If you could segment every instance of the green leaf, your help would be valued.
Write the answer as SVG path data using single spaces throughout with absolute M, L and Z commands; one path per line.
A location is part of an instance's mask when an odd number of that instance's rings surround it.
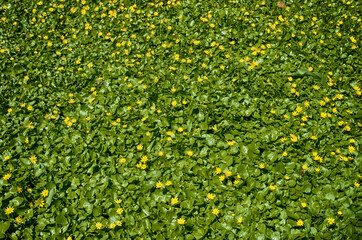
M 10 226 L 10 222 L 8 221 L 1 221 L 0 224 L 0 233 L 3 234 L 8 230 Z
M 57 215 L 55 220 L 57 224 L 63 225 L 67 224 L 67 218 L 62 214 L 58 214 L 60 215 Z

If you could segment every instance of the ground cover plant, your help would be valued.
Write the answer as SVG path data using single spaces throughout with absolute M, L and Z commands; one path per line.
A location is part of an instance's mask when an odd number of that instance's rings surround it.
M 361 2 L 356 0 L 312 0 L 283 2 L 271 1 L 207 1 L 185 0 L 162 1 L 18 0 L 0 0 L 0 238 L 12 239 L 357 239 L 361 234 L 361 158 L 360 152 L 361 132 Z

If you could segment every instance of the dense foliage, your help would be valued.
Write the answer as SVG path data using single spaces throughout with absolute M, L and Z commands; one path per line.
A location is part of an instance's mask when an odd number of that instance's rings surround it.
M 173 0 L 129 1 L 1 0 L 0 5 L 0 176 L 0 238 L 13 239 L 312 239 L 356 239 L 362 234 L 361 181 L 361 157 L 359 153 L 361 138 L 361 2 L 357 0 L 299 0 L 282 3 L 268 0 L 244 1 L 240 0 L 220 1 Z

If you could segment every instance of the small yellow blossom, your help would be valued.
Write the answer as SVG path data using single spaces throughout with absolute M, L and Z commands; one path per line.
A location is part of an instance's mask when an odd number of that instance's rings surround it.
M 101 229 L 102 229 L 103 225 L 103 224 L 99 222 L 98 221 L 95 225 L 98 230 Z
M 180 217 L 177 221 L 177 223 L 181 225 L 185 224 L 185 219 L 181 218 Z
M 41 194 L 43 197 L 47 197 L 49 193 L 50 192 L 46 189 L 44 189 L 41 193 Z
M 208 199 L 213 200 L 215 197 L 215 195 L 211 193 L 208 193 L 207 196 Z
M 224 173 L 226 177 L 228 177 L 232 176 L 232 172 L 229 170 L 228 170 Z
M 328 222 L 331 226 L 334 222 L 335 224 L 335 219 L 331 218 L 328 218 Z
M 219 210 L 216 208 L 215 207 L 212 211 L 212 212 L 214 215 L 218 215 L 219 214 Z
M 297 136 L 293 135 L 295 134 L 290 134 L 291 138 L 292 143 L 293 142 L 297 142 L 298 140 Z
M 37 157 L 36 156 L 32 156 L 29 158 L 30 162 L 35 164 L 37 161 Z
M 269 187 L 273 192 L 277 187 L 277 185 L 270 185 Z
M 174 205 L 178 203 L 178 201 L 179 203 L 178 198 L 174 197 L 176 198 L 172 198 L 171 200 L 171 204 Z
M 19 224 L 22 222 L 22 219 L 19 215 L 18 217 L 16 217 L 15 221 L 18 225 Z
M 303 226 L 304 224 L 303 220 L 299 219 L 297 222 L 298 227 L 299 226 Z
M 3 180 L 7 180 L 11 178 L 12 174 L 8 173 L 9 174 L 5 174 L 3 177 Z
M 14 208 L 12 206 L 8 206 L 5 210 L 5 214 L 8 215 L 14 212 Z

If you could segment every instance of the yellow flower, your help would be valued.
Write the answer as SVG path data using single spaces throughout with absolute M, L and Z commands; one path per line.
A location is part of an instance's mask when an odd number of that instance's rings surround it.
M 242 223 L 243 221 L 243 217 L 241 217 L 238 219 L 238 223 Z
M 50 192 L 46 189 L 44 189 L 41 193 L 41 194 L 43 197 L 47 197 L 49 193 Z
M 178 203 L 178 198 L 172 198 L 171 200 L 171 204 L 174 205 Z
M 123 225 L 122 224 L 122 222 L 120 221 L 116 221 L 116 225 L 119 226 Z
M 168 186 L 172 185 L 172 182 L 171 181 L 167 181 L 165 185 Z
M 216 174 L 220 174 L 222 170 L 220 168 L 216 168 L 215 172 Z
M 118 208 L 117 211 L 118 214 L 122 214 L 123 213 L 123 209 L 122 208 Z
M 141 162 L 146 163 L 148 161 L 148 157 L 146 156 L 142 156 L 141 158 Z
M 335 224 L 335 219 L 331 218 L 328 218 L 328 222 L 331 226 L 334 222 Z
M 304 202 L 300 204 L 303 206 L 301 207 L 305 208 L 307 205 L 308 204 Z
M 263 163 L 259 165 L 260 170 L 261 169 L 264 169 L 265 167 L 265 165 Z
M 101 224 L 103 223 L 97 222 L 95 225 L 98 230 L 101 229 L 102 229 L 103 225 Z
M 156 184 L 156 188 L 161 188 L 163 186 L 162 182 L 157 182 Z
M 13 175 L 9 173 L 3 176 L 3 180 L 7 180 L 11 178 L 10 177 Z
M 37 161 L 37 157 L 36 156 L 32 156 L 29 158 L 30 162 L 35 164 Z
M 308 69 L 310 72 L 314 70 L 312 69 L 314 68 L 310 67 Z
M 228 177 L 232 176 L 232 172 L 229 170 L 228 169 L 225 173 L 226 176 Z
M 343 214 L 342 211 L 338 211 L 338 214 L 341 215 Z
M 297 142 L 298 140 L 298 139 L 294 134 L 290 134 L 291 138 L 292 143 L 293 142 Z
M 123 201 L 121 199 L 117 199 L 115 202 L 118 204 L 119 204 Z
M 212 212 L 214 215 L 218 215 L 219 214 L 219 210 L 216 208 L 215 207 L 212 211 Z
M 44 200 L 40 198 L 40 199 L 37 200 L 36 203 L 40 208 L 44 206 Z
M 143 146 L 142 145 L 138 145 L 137 148 L 137 150 L 142 150 L 143 148 Z
M 208 193 L 207 196 L 208 199 L 213 200 L 215 197 L 215 195 L 211 193 Z
M 303 170 L 305 170 L 309 167 L 305 165 L 304 165 L 302 166 Z
M 225 176 L 223 175 L 219 177 L 220 182 L 221 181 L 224 181 L 225 180 Z
M 353 184 L 357 187 L 361 186 L 360 185 L 360 184 L 356 182 Z
M 185 220 L 186 219 L 180 218 L 177 220 L 178 224 L 182 225 L 185 224 Z
M 18 217 L 16 217 L 15 221 L 18 225 L 19 224 L 22 222 L 22 219 L 19 215 Z
M 112 223 L 109 225 L 110 230 L 111 229 L 112 229 L 116 227 L 116 224 Z
M 121 158 L 120 161 L 121 163 L 125 163 L 126 161 L 126 159 L 125 158 Z
M 273 192 L 277 187 L 277 185 L 270 185 L 269 187 Z
M 289 180 L 290 178 L 287 174 L 285 177 L 286 180 Z
M 194 155 L 193 154 L 193 151 L 187 151 L 187 155 L 190 156 Z
M 303 226 L 304 224 L 303 220 L 299 219 L 297 222 L 298 227 L 299 226 Z
M 355 148 L 353 146 L 349 146 L 348 148 L 350 152 L 350 153 L 354 152 Z
M 5 210 L 5 214 L 8 215 L 14 212 L 14 208 L 12 206 L 8 206 Z
M 285 156 L 289 155 L 288 154 L 285 150 L 282 155 Z

